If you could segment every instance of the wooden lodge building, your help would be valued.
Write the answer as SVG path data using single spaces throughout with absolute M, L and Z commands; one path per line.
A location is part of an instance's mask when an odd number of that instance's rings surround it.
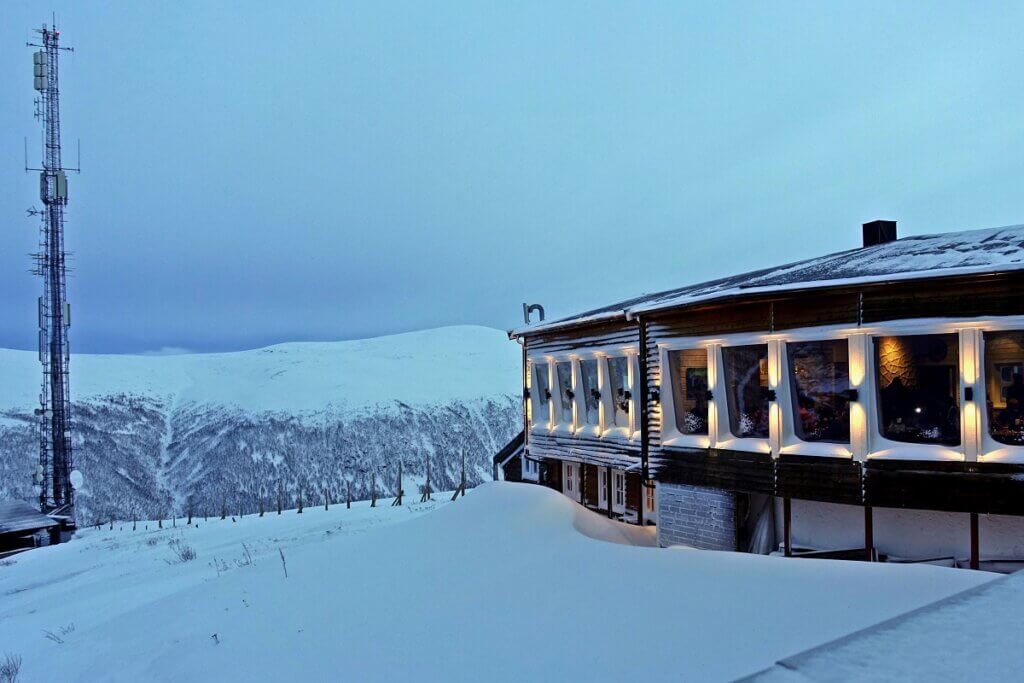
M 1006 570 L 1024 567 L 1024 226 L 897 239 L 895 221 L 877 221 L 863 225 L 863 248 L 637 298 L 553 322 L 542 322 L 509 332 L 523 347 L 524 440 L 511 464 L 522 479 L 546 485 L 603 514 L 637 524 L 656 524 L 659 544 L 757 552 L 943 563 Z

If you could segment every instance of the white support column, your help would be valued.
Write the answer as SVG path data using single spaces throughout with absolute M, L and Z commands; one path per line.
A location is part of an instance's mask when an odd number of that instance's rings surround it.
M 854 334 L 848 340 L 850 388 L 857 391 L 858 400 L 850 403 L 850 426 L 851 448 L 854 460 L 861 462 L 866 460 L 869 448 L 868 435 L 868 412 L 873 404 L 869 376 L 869 350 L 870 342 L 867 334 Z
M 961 400 L 961 435 L 965 461 L 974 462 L 978 460 L 981 443 L 980 427 L 981 423 L 980 409 L 985 399 L 981 368 L 982 364 L 982 333 L 979 329 L 969 328 L 960 330 L 959 336 Z M 971 400 L 966 399 L 971 395 Z
M 708 427 L 709 445 L 713 448 L 717 447 L 719 440 L 719 405 L 726 406 L 725 399 L 724 381 L 721 376 L 719 345 L 712 344 L 707 347 L 708 359 L 708 386 L 712 394 L 712 400 L 708 401 Z M 669 386 L 667 390 L 672 390 Z
M 776 392 L 777 399 L 780 395 L 780 384 L 782 380 L 782 372 L 783 368 L 782 355 L 784 345 L 781 340 L 768 340 L 768 373 L 769 389 Z M 772 456 L 777 459 L 781 451 L 783 435 L 783 411 L 779 399 L 769 403 L 769 444 Z

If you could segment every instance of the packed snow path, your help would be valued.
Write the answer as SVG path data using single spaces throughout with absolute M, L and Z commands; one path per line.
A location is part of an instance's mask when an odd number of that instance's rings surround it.
M 23 656 L 22 680 L 118 681 L 243 680 L 463 681 L 608 680 L 727 680 L 764 669 L 779 659 L 992 579 L 989 574 L 933 567 L 805 560 L 650 547 L 650 531 L 611 522 L 545 488 L 496 482 L 484 485 L 456 502 L 406 506 L 307 508 L 304 513 L 201 522 L 197 528 L 86 531 L 72 543 L 22 554 L 0 569 L 0 651 Z M 196 558 L 182 563 L 169 541 L 195 549 Z

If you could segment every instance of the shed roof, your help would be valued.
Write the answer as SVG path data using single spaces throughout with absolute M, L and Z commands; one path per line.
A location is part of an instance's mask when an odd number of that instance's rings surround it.
M 58 525 L 57 521 L 41 513 L 26 502 L 19 501 L 0 501 L 0 536 L 11 534 L 27 534 Z
M 607 306 L 549 322 L 515 329 L 509 335 L 515 336 L 620 318 L 633 314 L 686 306 L 744 295 L 769 293 L 795 289 L 835 287 L 854 284 L 1018 270 L 1024 270 L 1024 224 L 1004 227 L 930 235 L 910 236 L 888 243 L 838 252 L 824 256 L 637 297 Z

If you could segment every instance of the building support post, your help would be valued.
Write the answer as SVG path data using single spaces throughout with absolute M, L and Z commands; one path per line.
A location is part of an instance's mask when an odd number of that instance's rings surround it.
M 784 557 L 792 557 L 791 532 L 791 499 L 786 496 L 783 500 L 784 543 Z
M 980 563 L 979 532 L 979 518 L 977 513 L 970 513 L 970 568 L 975 570 L 979 569 Z
M 866 555 L 865 560 L 869 562 L 873 561 L 874 557 L 873 526 L 873 508 L 868 505 L 864 505 L 864 523 L 865 545 L 865 551 Z

